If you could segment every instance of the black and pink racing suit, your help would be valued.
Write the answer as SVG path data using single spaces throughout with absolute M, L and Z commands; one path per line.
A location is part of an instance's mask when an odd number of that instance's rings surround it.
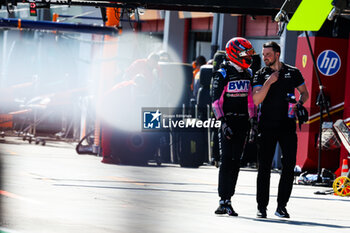
M 219 133 L 219 142 L 221 161 L 219 173 L 219 180 L 218 193 L 222 200 L 229 200 L 234 194 L 240 166 L 240 160 L 243 150 L 249 127 L 249 118 L 254 116 L 254 106 L 251 91 L 252 73 L 250 69 L 243 70 L 229 61 L 225 61 L 217 72 L 215 72 L 213 76 L 211 93 L 212 99 L 212 106 L 216 119 L 220 120 L 225 123 L 232 131 L 230 139 L 224 136 L 224 135 L 221 129 Z

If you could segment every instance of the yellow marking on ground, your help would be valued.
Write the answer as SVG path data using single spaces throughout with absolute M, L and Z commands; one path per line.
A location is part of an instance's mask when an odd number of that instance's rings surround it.
M 29 176 L 38 180 L 49 181 L 53 182 L 54 180 L 51 178 L 45 177 L 41 175 L 32 173 L 25 173 L 25 175 Z
M 24 201 L 39 204 L 37 203 L 41 203 L 40 202 L 24 197 L 10 192 L 2 190 L 0 190 L 0 195 L 1 195 L 11 198 L 20 200 Z
M 124 177 L 120 177 L 111 176 L 106 178 L 108 178 L 108 179 L 124 182 L 131 183 L 137 185 L 143 186 L 150 185 L 145 183 L 139 182 L 136 180 L 129 179 Z M 151 185 L 155 185 L 157 184 L 153 184 Z
M 13 151 L 9 150 L 5 148 L 5 153 L 13 155 L 17 155 L 17 153 Z

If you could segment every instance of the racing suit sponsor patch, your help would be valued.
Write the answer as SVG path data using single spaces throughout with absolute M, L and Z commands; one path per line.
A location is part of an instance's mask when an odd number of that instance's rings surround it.
M 249 89 L 250 81 L 248 80 L 233 80 L 235 81 L 230 81 L 227 86 L 227 92 L 230 93 L 240 93 L 245 92 L 243 93 L 248 93 Z

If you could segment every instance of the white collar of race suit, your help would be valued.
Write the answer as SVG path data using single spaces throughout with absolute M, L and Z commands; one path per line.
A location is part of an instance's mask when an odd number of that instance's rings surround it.
M 230 61 L 228 61 L 228 64 L 234 66 L 235 69 L 239 72 L 243 72 L 243 69 L 241 67 Z

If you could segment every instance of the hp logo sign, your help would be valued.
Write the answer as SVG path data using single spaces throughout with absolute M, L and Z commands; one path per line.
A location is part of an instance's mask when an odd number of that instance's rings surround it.
M 335 51 L 331 50 L 325 50 L 318 56 L 317 61 L 317 66 L 319 70 L 323 75 L 327 76 L 331 76 L 337 73 L 339 70 L 341 66 L 341 60 L 339 56 Z

